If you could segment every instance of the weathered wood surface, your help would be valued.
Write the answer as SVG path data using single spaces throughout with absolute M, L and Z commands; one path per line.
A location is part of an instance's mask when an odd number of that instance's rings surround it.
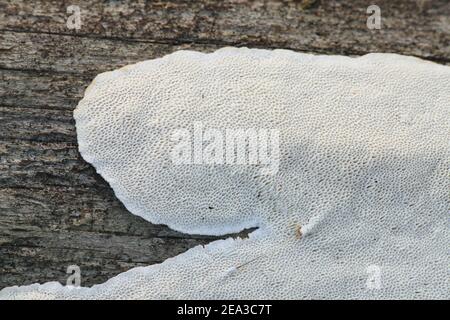
M 162 1 L 129 3 L 122 1 L 0 1 L 0 287 L 56 280 L 65 283 L 67 266 L 74 264 L 81 266 L 83 285 L 89 286 L 103 281 L 132 267 L 157 263 L 197 245 L 211 242 L 214 237 L 184 235 L 159 225 L 153 225 L 127 212 L 104 180 L 96 174 L 94 169 L 81 159 L 77 150 L 76 135 L 72 113 L 85 88 L 96 74 L 131 63 L 160 56 L 181 49 L 208 51 L 227 45 L 289 49 L 319 53 L 352 55 L 373 52 L 392 52 L 412 55 L 450 65 L 450 2 L 446 0 L 421 1 L 407 0 L 380 0 L 375 3 L 381 8 L 382 30 L 369 30 L 366 26 L 367 8 L 373 1 L 228 1 Z M 66 8 L 73 4 L 80 5 L 82 26 L 78 31 L 68 29 Z

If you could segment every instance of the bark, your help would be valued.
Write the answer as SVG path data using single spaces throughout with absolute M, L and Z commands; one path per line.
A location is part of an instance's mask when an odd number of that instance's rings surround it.
M 81 30 L 67 29 L 66 21 L 70 14 L 66 10 L 72 1 L 0 1 L 0 287 L 50 281 L 66 282 L 66 267 L 75 264 L 80 266 L 84 287 L 99 283 L 133 267 L 159 263 L 196 245 L 208 243 L 218 238 L 181 234 L 161 225 L 154 225 L 129 213 L 115 197 L 110 187 L 78 153 L 72 112 L 88 84 L 96 74 L 131 63 L 161 56 L 180 49 L 190 49 L 208 52 L 227 45 L 267 48 L 281 48 L 318 53 L 356 55 L 372 52 L 391 52 L 412 55 L 450 65 L 450 4 L 447 0 L 423 1 L 400 0 L 396 1 L 380 0 L 376 4 L 381 8 L 382 30 L 369 30 L 366 25 L 368 1 L 237 1 L 172 1 L 139 2 L 76 0 L 81 9 Z

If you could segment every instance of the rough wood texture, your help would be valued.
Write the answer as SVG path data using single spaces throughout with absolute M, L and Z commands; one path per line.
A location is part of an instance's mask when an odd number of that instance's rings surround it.
M 450 65 L 450 3 L 446 0 L 423 1 L 403 0 L 378 0 L 382 15 L 382 30 L 369 30 L 366 26 L 366 10 L 372 1 L 211 1 L 161 1 L 129 3 L 122 1 L 0 1 L 0 287 L 56 280 L 65 283 L 67 266 L 77 263 L 81 268 L 83 285 L 89 286 L 103 281 L 132 267 L 157 263 L 197 245 L 211 242 L 215 237 L 189 236 L 175 232 L 164 226 L 153 225 L 127 212 L 115 197 L 111 189 L 92 167 L 81 159 L 78 152 L 72 111 L 95 74 L 131 63 L 160 56 L 182 48 L 209 51 L 227 45 L 273 48 L 284 48 L 330 54 L 362 54 L 370 52 L 393 52 L 417 56 Z M 80 5 L 82 24 L 80 31 L 70 30 L 66 27 L 66 8 L 73 4 Z

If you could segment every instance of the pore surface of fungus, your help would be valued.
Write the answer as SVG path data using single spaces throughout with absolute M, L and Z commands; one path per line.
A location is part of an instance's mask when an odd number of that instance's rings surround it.
M 448 222 L 450 205 L 449 145 L 450 129 L 450 68 L 415 58 L 391 54 L 370 54 L 360 57 L 322 56 L 279 50 L 225 48 L 209 54 L 183 51 L 97 75 L 74 112 L 80 152 L 108 182 L 129 211 L 154 223 L 162 223 L 182 232 L 218 235 L 258 226 L 248 239 L 228 239 L 197 247 L 157 265 L 134 268 L 92 288 L 65 287 L 57 283 L 6 288 L 0 291 L 0 298 L 49 298 L 53 299 L 132 298 L 311 298 L 449 298 L 448 252 L 450 237 Z M 237 140 L 244 135 L 244 157 L 239 160 L 238 148 L 227 136 L 237 132 Z

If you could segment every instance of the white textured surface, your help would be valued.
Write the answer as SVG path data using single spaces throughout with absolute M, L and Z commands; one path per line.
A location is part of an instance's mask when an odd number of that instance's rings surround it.
M 159 265 L 135 268 L 93 288 L 70 289 L 55 283 L 0 290 L 0 298 L 358 298 L 432 298 L 449 299 L 450 191 L 450 68 L 414 58 L 390 54 L 372 54 L 357 58 L 303 54 L 284 50 L 273 51 L 225 48 L 210 54 L 183 51 L 99 75 L 87 90 L 75 113 L 80 152 L 111 185 L 118 197 L 131 212 L 155 223 L 163 223 L 187 233 L 220 234 L 237 231 L 245 227 L 260 226 L 248 239 L 217 241 L 205 247 L 196 247 Z M 170 161 L 171 132 L 178 128 L 191 128 L 194 121 L 201 121 L 211 128 L 263 128 L 280 130 L 280 169 L 275 176 L 262 175 L 257 167 L 190 165 L 175 166 Z M 371 289 L 366 286 L 370 265 L 381 268 L 381 289 Z M 298 239 L 298 225 L 302 226 L 303 237 Z

